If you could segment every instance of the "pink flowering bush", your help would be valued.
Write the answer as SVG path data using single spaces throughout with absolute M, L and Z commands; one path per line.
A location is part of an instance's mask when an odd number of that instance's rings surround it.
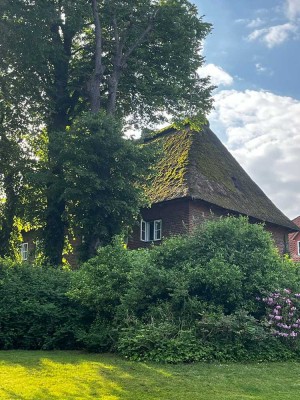
M 286 338 L 295 339 L 299 336 L 300 338 L 300 293 L 295 293 L 290 289 L 284 289 L 280 291 L 276 291 L 261 299 L 267 306 L 267 318 L 268 322 L 272 329 L 274 336 Z

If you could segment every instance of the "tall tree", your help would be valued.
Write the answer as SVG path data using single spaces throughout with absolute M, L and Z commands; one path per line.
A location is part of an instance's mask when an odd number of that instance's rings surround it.
M 45 194 L 47 201 L 47 208 L 45 217 L 44 238 L 46 256 L 52 264 L 60 264 L 64 243 L 65 224 L 63 218 L 65 209 L 63 168 L 61 154 L 61 150 L 64 140 L 66 126 L 70 123 L 78 98 L 78 88 L 75 87 L 70 70 L 72 57 L 72 43 L 76 35 L 80 35 L 84 21 L 84 11 L 86 7 L 83 1 L 65 1 L 55 0 L 46 2 L 41 0 L 34 2 L 27 0 L 14 0 L 6 4 L 1 24 L 4 35 L 3 59 L 14 72 L 16 77 L 21 76 L 26 83 L 26 97 L 38 106 L 40 117 L 40 124 L 45 124 L 48 137 L 47 160 L 47 170 L 44 176 Z
M 140 125 L 162 118 L 166 113 L 177 118 L 206 113 L 211 107 L 211 88 L 207 79 L 200 79 L 195 71 L 204 63 L 200 51 L 202 41 L 211 29 L 198 15 L 196 7 L 186 0 L 90 0 L 90 6 L 83 0 L 35 0 L 4 0 L 0 27 L 3 34 L 1 53 L 10 70 L 25 83 L 26 98 L 36 105 L 40 116 L 40 123 L 45 126 L 48 138 L 47 161 L 47 172 L 45 176 L 45 194 L 47 201 L 45 232 L 45 252 L 51 263 L 60 264 L 66 226 L 65 167 L 64 150 L 68 136 L 68 127 L 81 112 L 90 110 L 95 114 L 102 110 L 116 118 L 131 118 Z
M 64 169 L 66 186 L 65 193 L 69 222 L 77 238 L 83 238 L 80 254 L 81 259 L 85 260 L 95 254 L 97 246 L 109 243 L 114 235 L 127 232 L 127 228 L 133 224 L 141 206 L 148 204 L 143 192 L 143 186 L 149 176 L 154 154 L 149 147 L 138 145 L 135 141 L 124 138 L 122 134 L 121 123 L 112 116 L 102 111 L 98 113 L 86 112 L 74 123 L 70 130 L 65 148 L 65 162 Z
M 0 256 L 7 256 L 12 254 L 11 241 L 16 216 L 20 217 L 23 211 L 24 189 L 24 185 L 25 171 L 29 168 L 30 160 L 30 154 L 27 154 L 25 141 L 27 120 L 22 110 L 26 107 L 26 102 L 22 102 L 22 98 L 17 93 L 19 104 L 14 106 L 13 103 L 15 92 L 9 83 L 10 77 L 0 69 Z

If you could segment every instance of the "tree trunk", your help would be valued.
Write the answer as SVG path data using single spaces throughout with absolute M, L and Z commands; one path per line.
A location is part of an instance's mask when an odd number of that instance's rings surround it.
M 14 178 L 15 178 L 13 173 L 8 173 L 4 179 L 4 188 L 6 199 L 2 220 L 2 224 L 0 231 L 0 257 L 10 256 L 10 242 L 11 234 L 13 229 L 14 219 L 16 212 L 18 197 L 14 190 Z
M 56 266 L 62 264 L 62 256 L 64 245 L 66 223 L 63 218 L 65 207 L 64 193 L 65 189 L 63 163 L 63 157 L 62 152 L 64 148 L 64 140 L 66 127 L 69 123 L 69 117 L 68 113 L 70 104 L 70 97 L 68 85 L 69 71 L 69 64 L 71 57 L 72 36 L 68 34 L 67 29 L 64 30 L 64 40 L 61 39 L 58 31 L 59 27 L 55 24 L 51 29 L 53 36 L 53 42 L 62 49 L 64 55 L 53 61 L 54 69 L 54 83 L 51 94 L 53 105 L 53 111 L 49 118 L 47 126 L 49 143 L 48 148 L 49 169 L 48 174 L 46 194 L 47 199 L 46 220 L 46 225 L 44 231 L 44 246 L 46 259 L 52 265 Z
M 111 115 L 115 114 L 116 110 L 117 98 L 117 92 L 121 73 L 121 69 L 117 66 L 111 77 L 109 79 L 109 92 L 107 109 L 107 113 Z
M 57 142 L 63 142 L 62 131 L 53 131 L 49 133 L 49 146 L 48 150 L 50 163 L 49 178 L 47 182 L 46 196 L 47 200 L 46 219 L 46 225 L 44 231 L 44 248 L 47 261 L 52 265 L 56 266 L 62 264 L 62 255 L 64 246 L 65 228 L 66 228 L 63 216 L 65 210 L 64 189 L 64 185 L 63 166 L 61 162 Z
M 97 113 L 100 111 L 101 105 L 100 86 L 102 81 L 104 70 L 102 63 L 102 31 L 99 13 L 97 0 L 92 0 L 92 9 L 94 21 L 95 29 L 95 67 L 89 83 L 88 85 L 88 89 L 90 97 L 90 105 L 92 113 Z

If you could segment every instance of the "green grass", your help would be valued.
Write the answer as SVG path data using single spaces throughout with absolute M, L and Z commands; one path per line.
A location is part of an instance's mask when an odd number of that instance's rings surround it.
M 127 400 L 238 400 L 256 399 L 279 400 L 298 399 L 300 390 L 300 363 L 222 364 L 207 364 L 201 363 L 177 366 L 128 362 L 111 355 L 104 355 L 88 354 L 77 352 L 57 352 L 1 351 L 0 356 L 0 399 L 36 400 L 40 399 L 47 400 L 59 399 L 66 400 L 76 399 Z

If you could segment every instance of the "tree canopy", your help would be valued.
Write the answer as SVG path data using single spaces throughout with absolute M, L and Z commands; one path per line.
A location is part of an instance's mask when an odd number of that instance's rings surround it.
M 34 132 L 41 131 L 43 140 L 36 139 L 34 151 L 37 159 L 43 164 L 34 170 L 39 187 L 37 191 L 44 200 L 45 208 L 40 221 L 44 234 L 45 253 L 51 264 L 60 264 L 64 243 L 64 237 L 70 221 L 68 214 L 68 189 L 69 175 L 66 181 L 67 147 L 70 142 L 70 127 L 84 115 L 87 124 L 86 112 L 90 112 L 90 124 L 94 124 L 93 114 L 106 114 L 122 123 L 130 120 L 136 126 L 144 127 L 151 122 L 163 119 L 166 115 L 178 119 L 205 115 L 211 108 L 211 87 L 208 79 L 199 78 L 196 70 L 205 62 L 200 51 L 202 42 L 211 29 L 210 24 L 203 22 L 194 5 L 186 0 L 145 0 L 123 1 L 92 0 L 88 3 L 82 0 L 35 0 L 4 0 L 0 7 L 0 22 L 1 36 L 0 51 L 1 95 L 5 95 L 6 87 L 15 93 L 10 99 L 13 112 L 26 119 L 25 129 Z M 139 180 L 136 174 L 131 174 L 135 181 L 128 181 L 128 187 L 134 188 Z M 111 179 L 110 184 L 117 187 L 112 193 L 116 201 L 118 180 Z M 106 142 L 116 140 L 109 130 L 106 136 Z M 140 205 L 137 197 L 130 199 Z M 123 146 L 128 148 L 123 138 Z M 138 170 L 137 165 L 130 168 Z M 33 143 L 28 138 L 26 143 Z M 71 182 L 76 179 L 76 172 Z M 119 133 L 121 139 L 122 129 Z

